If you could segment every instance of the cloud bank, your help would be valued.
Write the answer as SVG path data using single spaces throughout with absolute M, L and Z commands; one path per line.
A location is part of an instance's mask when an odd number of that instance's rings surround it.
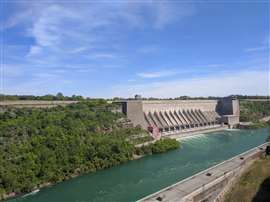
M 181 95 L 196 96 L 227 96 L 233 94 L 241 94 L 264 95 L 270 95 L 270 85 L 269 81 L 270 75 L 269 71 L 244 71 L 240 72 L 231 74 L 217 74 L 210 77 L 205 77 L 181 80 L 177 80 L 160 82 L 155 82 L 143 84 L 122 86 L 116 86 L 112 89 L 113 95 L 121 97 L 125 97 L 125 95 L 132 97 L 136 94 L 140 94 L 145 97 L 156 97 L 165 98 L 176 97 Z

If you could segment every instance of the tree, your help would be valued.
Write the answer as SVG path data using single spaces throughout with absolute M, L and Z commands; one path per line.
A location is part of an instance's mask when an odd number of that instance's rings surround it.
M 60 92 L 58 92 L 56 96 L 58 100 L 64 100 L 64 95 Z

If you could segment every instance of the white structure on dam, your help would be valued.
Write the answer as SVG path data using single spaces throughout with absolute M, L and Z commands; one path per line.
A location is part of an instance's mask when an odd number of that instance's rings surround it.
M 227 125 L 231 128 L 239 123 L 239 102 L 237 99 L 231 98 L 225 98 L 218 100 L 143 100 L 139 99 L 118 101 L 121 105 L 121 110 L 134 125 L 134 126 L 139 125 L 143 128 L 148 130 L 153 133 L 157 130 L 162 135 L 173 134 L 215 128 Z

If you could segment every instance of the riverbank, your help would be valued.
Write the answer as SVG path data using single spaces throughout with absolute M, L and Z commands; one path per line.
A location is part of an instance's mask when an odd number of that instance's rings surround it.
M 258 122 L 240 122 L 238 126 L 239 129 L 255 129 L 264 128 L 269 126 L 269 123 L 268 122 L 260 121 Z
M 136 149 L 134 145 L 134 148 L 132 158 L 129 159 L 124 162 L 120 162 L 117 164 L 115 164 L 109 168 L 125 163 L 129 161 L 137 160 L 138 159 L 148 155 L 164 153 L 170 150 L 178 149 L 180 146 L 180 142 L 174 139 L 167 138 L 163 138 L 163 139 L 158 140 L 153 143 L 149 144 L 147 146 L 137 147 Z M 74 173 L 67 176 L 63 179 L 54 183 L 50 182 L 46 182 L 38 185 L 36 186 L 28 192 L 20 192 L 22 193 L 11 192 L 7 194 L 1 194 L 1 191 L 0 194 L 0 200 L 5 199 L 17 197 L 25 195 L 28 195 L 35 192 L 40 189 L 43 188 L 50 186 L 55 185 L 61 182 L 69 180 L 85 174 L 93 173 L 103 169 L 96 170 L 88 172 L 82 173 L 81 172 L 79 168 L 77 168 Z M 103 168 L 106 169 L 108 168 Z
M 250 202 L 269 202 L 270 200 L 270 188 L 269 190 L 270 182 L 270 158 L 269 156 L 267 157 L 263 157 L 254 162 L 243 174 L 240 178 L 234 185 L 232 188 L 225 196 L 224 202 L 237 202 L 241 201 Z

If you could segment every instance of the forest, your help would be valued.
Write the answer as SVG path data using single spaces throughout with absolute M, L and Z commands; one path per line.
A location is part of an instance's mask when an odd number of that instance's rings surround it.
M 132 160 L 137 149 L 135 145 L 142 142 L 152 140 L 152 137 L 145 131 L 138 127 L 130 128 L 126 128 L 122 126 L 119 120 L 123 119 L 123 114 L 112 112 L 113 105 L 108 103 L 104 100 L 94 100 L 81 102 L 63 107 L 59 106 L 54 108 L 39 109 L 35 108 L 2 108 L 0 111 L 0 199 L 8 197 L 11 194 L 19 194 L 28 192 L 40 187 L 62 181 L 82 174 L 107 168 Z M 148 153 L 140 152 L 144 155 L 147 154 L 164 152 L 168 150 L 178 148 L 180 144 L 175 140 L 161 140 L 149 145 L 152 152 Z

